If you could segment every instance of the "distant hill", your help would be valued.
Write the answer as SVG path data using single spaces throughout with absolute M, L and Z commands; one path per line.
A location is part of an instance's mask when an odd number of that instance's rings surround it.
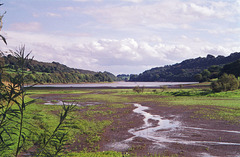
M 76 71 L 80 72 L 84 74 L 95 74 L 95 72 L 86 70 L 70 68 L 63 64 L 61 64 L 57 62 L 48 63 L 46 62 L 41 62 L 36 60 L 32 60 L 30 64 L 26 65 L 29 70 L 31 71 L 38 72 L 45 72 L 49 73 L 60 72 L 69 72 Z M 11 55 L 6 55 L 8 56 L 3 56 L 5 64 L 9 66 L 9 68 L 10 68 L 14 69 L 17 63 L 17 62 L 16 58 Z
M 26 65 L 26 71 L 31 74 L 30 76 L 32 80 L 35 80 L 36 82 L 49 83 L 71 83 L 92 82 L 110 82 L 120 80 L 116 76 L 108 72 L 96 72 L 87 70 L 71 68 L 57 62 L 48 63 L 44 62 L 40 62 L 36 60 L 32 60 L 31 63 Z M 1 64 L 6 66 L 8 69 L 8 73 L 10 73 L 14 72 L 14 70 L 18 69 L 17 64 L 17 60 L 14 56 L 10 55 L 8 55 L 0 58 L 0 60 Z
M 158 67 L 147 70 L 142 73 L 138 75 L 131 75 L 130 77 L 130 81 L 142 81 L 146 82 L 157 81 L 175 82 L 180 81 L 178 82 L 197 81 L 194 77 L 195 74 L 201 73 L 204 69 L 208 69 L 209 67 L 214 65 L 221 66 L 221 67 L 226 64 L 233 62 L 239 59 L 240 59 L 240 52 L 236 52 L 226 57 L 222 56 L 218 56 L 216 57 L 212 55 L 207 55 L 207 57 L 197 57 L 199 58 L 185 60 L 180 63 L 175 64 L 162 67 Z

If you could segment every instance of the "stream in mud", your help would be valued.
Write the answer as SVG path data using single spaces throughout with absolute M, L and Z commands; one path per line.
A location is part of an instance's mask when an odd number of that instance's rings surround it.
M 180 122 L 173 119 L 174 120 L 165 119 L 159 115 L 153 115 L 147 112 L 150 108 L 139 104 L 134 104 L 135 108 L 136 107 L 133 111 L 135 113 L 142 115 L 144 123 L 141 127 L 137 128 L 130 129 L 128 132 L 132 134 L 133 136 L 121 142 L 113 143 L 112 144 L 112 148 L 116 147 L 124 149 L 128 148 L 130 142 L 134 141 L 135 138 L 143 138 L 152 142 L 154 146 L 162 147 L 166 147 L 167 142 L 168 143 L 177 143 L 189 145 L 227 145 L 240 146 L 240 143 L 237 143 L 225 141 L 204 140 L 200 138 L 199 140 L 192 140 L 189 135 L 185 133 L 193 133 L 196 132 L 196 133 L 204 135 L 204 134 L 207 130 L 208 133 L 217 134 L 215 133 L 226 134 L 230 134 L 236 136 L 240 136 L 240 131 L 227 130 L 223 130 L 209 129 L 193 127 L 185 126 L 181 123 Z M 185 134 L 183 131 L 184 130 Z
M 119 151 L 125 151 L 131 148 L 132 144 L 136 141 L 138 141 L 134 139 L 145 139 L 151 143 L 151 147 L 155 149 L 156 148 L 169 148 L 172 146 L 168 144 L 181 144 L 191 146 L 203 146 L 207 148 L 209 146 L 222 146 L 220 147 L 230 146 L 230 147 L 234 146 L 238 148 L 240 147 L 240 143 L 238 139 L 236 140 L 226 138 L 231 136 L 236 137 L 240 137 L 240 131 L 234 130 L 226 130 L 211 129 L 204 127 L 203 128 L 199 127 L 188 126 L 184 123 L 177 120 L 176 121 L 177 117 L 173 118 L 173 116 L 169 119 L 162 117 L 159 115 L 154 115 L 149 112 L 151 108 L 144 106 L 140 104 L 134 104 L 135 108 L 133 112 L 142 116 L 143 120 L 143 125 L 140 127 L 129 129 L 128 132 L 133 136 L 122 141 L 115 141 L 106 145 L 107 149 Z M 86 106 L 97 105 L 102 104 L 99 102 L 69 102 L 57 101 L 51 102 L 53 101 L 47 101 L 44 105 L 69 105 Z M 198 156 L 212 156 L 204 151 L 203 153 L 195 154 Z M 205 134 L 211 134 L 210 139 L 204 138 Z M 218 139 L 215 137 L 220 137 L 225 136 L 224 140 Z M 235 154 L 240 155 L 238 150 Z
M 157 115 L 153 115 L 145 111 L 145 110 L 149 109 L 148 107 L 140 105 L 141 104 L 134 104 L 137 108 L 132 111 L 139 114 L 140 114 L 144 117 L 143 122 L 144 120 L 144 124 L 142 127 L 138 128 L 130 129 L 129 132 L 134 135 L 134 136 L 129 139 L 125 140 L 126 141 L 130 141 L 137 137 L 145 138 L 146 139 L 154 142 L 155 144 L 162 145 L 162 143 L 168 142 L 173 143 L 173 142 L 177 143 L 190 144 L 205 144 L 226 145 L 239 145 L 240 147 L 240 143 L 225 142 L 213 141 L 193 141 L 183 140 L 180 138 L 184 137 L 179 132 L 184 129 L 199 131 L 218 132 L 235 134 L 239 134 L 240 136 L 240 131 L 224 130 L 209 129 L 193 127 L 183 126 L 180 122 L 172 120 L 164 119 L 161 116 Z M 150 120 L 157 121 L 157 125 L 156 126 L 151 123 Z

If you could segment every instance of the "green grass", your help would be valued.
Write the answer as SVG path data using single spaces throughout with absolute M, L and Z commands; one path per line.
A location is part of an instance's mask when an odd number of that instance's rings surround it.
M 206 109 L 205 108 L 201 109 L 200 110 L 195 112 L 195 114 L 199 115 L 196 117 L 200 117 L 198 116 L 201 115 L 201 117 L 208 119 L 215 120 L 221 120 L 228 121 L 234 123 L 240 123 L 239 116 L 240 118 L 240 109 L 235 109 L 221 108 L 217 109 L 219 110 L 213 109 Z
M 211 93 L 207 96 L 212 97 L 223 97 L 236 98 L 240 98 L 240 90 L 237 90 L 233 91 L 222 92 L 216 93 Z
M 62 107 L 58 106 L 53 106 L 53 108 L 47 108 L 49 107 L 43 108 L 42 106 L 34 104 L 32 104 L 27 106 L 27 110 L 25 110 L 24 115 L 24 136 L 28 138 L 25 139 L 30 139 L 27 137 L 31 137 L 31 139 L 37 140 L 37 134 L 41 134 L 44 130 L 42 129 L 45 128 L 51 130 L 51 128 L 56 127 L 58 120 L 57 116 L 53 114 L 49 114 L 51 111 L 52 110 L 58 111 Z M 6 150 L 3 155 L 4 156 L 13 156 L 14 151 L 13 151 L 17 144 L 17 140 L 18 132 L 13 129 L 18 126 L 16 123 L 11 123 L 10 127 L 13 127 L 12 131 L 17 134 L 13 134 L 12 137 L 14 144 L 11 148 L 13 150 Z M 35 142 L 27 140 L 24 146 L 24 149 L 27 149 L 34 145 L 32 144 Z M 27 102 L 31 100 L 33 99 L 30 99 L 32 98 L 26 97 L 25 101 Z M 17 108 L 16 104 L 15 106 L 14 104 L 13 109 Z M 14 118 L 15 121 L 20 121 L 16 118 Z
M 82 94 L 91 92 L 93 91 L 87 90 L 62 90 L 52 89 L 48 89 L 36 90 L 28 89 L 27 92 L 28 95 L 32 95 L 43 94 Z
M 220 120 L 228 121 L 232 123 L 240 123 L 240 99 L 238 98 L 233 98 L 225 97 L 227 98 L 220 97 L 222 98 L 216 97 L 191 97 L 187 96 L 189 97 L 168 97 L 163 101 L 167 101 L 170 105 L 177 105 L 189 107 L 196 110 L 197 111 L 194 111 L 195 116 L 193 117 L 198 117 L 202 118 Z
M 156 89 L 156 92 L 151 89 L 145 89 L 143 93 L 136 93 L 131 89 L 108 89 L 100 90 L 92 89 L 70 90 L 48 90 L 29 90 L 25 101 L 29 101 L 33 100 L 29 96 L 44 94 L 66 94 L 64 99 L 70 102 L 74 100 L 84 102 L 99 102 L 101 104 L 83 107 L 77 107 L 69 114 L 67 126 L 69 126 L 68 130 L 68 139 L 69 143 L 77 142 L 80 146 L 82 141 L 88 144 L 83 147 L 81 152 L 69 152 L 67 156 L 104 156 L 122 156 L 122 153 L 112 151 L 106 152 L 96 152 L 99 148 L 97 143 L 101 140 L 101 136 L 105 129 L 107 127 L 114 123 L 115 114 L 119 109 L 131 106 L 129 103 L 141 103 L 154 102 L 158 105 L 173 106 L 181 106 L 190 110 L 193 110 L 192 118 L 199 118 L 215 120 L 223 120 L 232 123 L 240 123 L 240 90 L 217 93 L 213 93 L 208 90 L 194 89 L 165 89 L 164 91 L 161 89 Z M 58 116 L 61 111 L 61 106 L 51 105 L 45 105 L 37 104 L 43 100 L 37 100 L 36 102 L 28 106 L 25 112 L 25 119 L 30 125 L 26 125 L 26 127 L 39 134 L 44 131 L 44 128 L 50 130 L 56 126 L 58 122 Z M 26 149 L 33 145 L 33 141 L 28 141 L 26 145 Z M 80 94 L 75 97 L 68 96 L 67 94 Z M 36 136 L 25 130 L 27 135 L 30 135 L 36 138 Z M 77 147 L 72 150 L 79 151 L 79 147 Z M 6 154 L 11 154 L 11 151 L 6 151 Z M 52 100 L 52 102 L 56 102 L 56 100 Z
M 76 97 L 64 97 L 64 99 L 73 99 L 77 101 L 77 100 L 81 100 L 83 102 L 96 102 L 111 103 L 115 103 L 128 102 L 129 100 L 129 99 L 118 95 L 108 94 L 86 94 L 88 95 L 83 95 Z
M 167 105 L 190 106 L 202 106 L 202 110 L 195 113 L 204 117 L 208 117 L 212 113 L 215 113 L 215 119 L 219 119 L 228 120 L 236 122 L 239 117 L 238 111 L 240 107 L 240 90 L 225 92 L 217 93 L 213 93 L 209 90 L 205 89 L 204 90 L 200 89 L 172 89 L 168 88 L 163 91 L 162 89 L 155 89 L 153 92 L 153 89 L 145 89 L 143 93 L 137 93 L 130 89 L 118 89 L 114 90 L 110 89 L 100 90 L 94 90 L 62 91 L 41 91 L 41 93 L 45 92 L 50 93 L 84 93 L 84 94 L 77 97 L 65 97 L 65 99 L 73 99 L 77 101 L 88 102 L 100 102 L 104 104 L 112 105 L 112 109 L 118 105 L 120 107 L 125 107 L 123 103 L 145 102 L 149 101 L 158 102 L 166 102 Z M 101 111 L 88 111 L 84 114 L 91 115 L 97 114 L 101 115 L 114 114 L 109 111 L 105 113 L 101 113 Z M 206 106 L 213 106 L 214 108 L 211 113 L 205 112 L 206 115 L 203 114 L 203 110 L 208 110 Z M 229 117 L 236 117 L 234 118 L 227 118 Z M 222 109 L 225 107 L 226 109 Z
M 160 89 L 153 91 L 152 92 L 149 88 L 142 93 L 137 93 L 130 90 L 122 91 L 118 93 L 122 95 L 127 95 L 135 97 L 135 101 L 143 102 L 150 101 L 158 103 L 164 102 L 168 106 L 181 106 L 186 107 L 190 109 L 194 109 L 193 117 L 209 119 L 216 120 L 222 120 L 227 121 L 231 123 L 240 123 L 240 90 L 230 91 L 226 92 L 214 93 L 207 89 L 168 89 L 164 91 Z
M 109 116 L 115 113 L 114 111 L 110 110 L 102 111 L 98 110 L 93 106 L 89 106 L 87 107 L 76 107 L 74 111 L 69 114 L 68 119 L 68 130 L 65 131 L 68 132 L 68 141 L 71 143 L 75 141 L 75 136 L 80 136 L 87 137 L 86 139 L 87 145 L 86 150 L 92 151 L 96 151 L 99 147 L 94 144 L 101 140 L 101 135 L 106 127 L 112 124 L 112 119 L 106 120 L 99 120 L 94 117 L 101 116 Z M 35 103 L 28 106 L 24 113 L 25 127 L 30 129 L 34 133 L 40 134 L 44 132 L 45 129 L 52 131 L 57 126 L 59 118 L 58 117 L 61 111 L 61 106 L 49 105 L 40 105 Z M 24 131 L 27 136 L 31 135 L 33 139 L 37 140 L 37 135 L 33 134 L 26 129 Z M 27 141 L 25 148 L 27 149 L 33 146 L 33 141 Z M 10 150 L 11 151 L 6 151 L 4 155 L 9 156 L 14 153 Z M 85 109 L 86 111 L 80 114 L 79 113 L 80 109 Z M 26 96 L 26 101 L 30 101 L 32 99 Z M 16 148 L 16 145 L 13 145 L 12 148 Z
M 134 92 L 130 89 L 121 90 L 110 90 L 112 93 L 104 94 L 100 94 L 84 95 L 76 98 L 83 101 L 93 101 L 106 102 L 112 104 L 121 103 L 146 102 L 150 101 L 158 103 L 159 102 L 165 102 L 166 105 L 176 106 L 183 106 L 191 108 L 190 109 L 194 108 L 198 111 L 194 111 L 195 117 L 228 121 L 232 123 L 239 123 L 240 115 L 240 90 L 226 92 L 216 93 L 212 93 L 209 89 L 167 89 L 162 92 L 162 89 L 157 89 L 155 92 L 151 89 L 145 89 L 143 93 L 138 93 Z M 110 91 L 109 89 L 104 92 Z M 210 110 L 209 107 L 213 107 Z

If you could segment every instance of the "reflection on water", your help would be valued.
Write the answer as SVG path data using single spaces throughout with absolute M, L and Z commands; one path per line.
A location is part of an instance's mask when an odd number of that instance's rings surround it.
M 58 100 L 59 101 L 48 101 L 45 103 L 43 104 L 46 105 L 68 105 L 83 106 L 89 106 L 102 104 L 99 102 L 66 102 Z
M 141 104 L 134 104 L 135 107 L 138 107 L 132 111 L 134 112 L 143 115 L 144 117 L 143 122 L 144 120 L 144 124 L 142 127 L 138 128 L 130 129 L 129 132 L 134 135 L 133 137 L 126 140 L 125 139 L 126 142 L 131 141 L 135 138 L 138 137 L 144 138 L 153 142 L 156 144 L 163 145 L 160 143 L 165 142 L 174 142 L 170 139 L 169 139 L 167 135 L 171 132 L 176 130 L 179 129 L 180 129 L 180 122 L 166 119 L 163 119 L 161 116 L 157 115 L 153 115 L 145 111 L 145 110 L 149 109 L 148 107 L 140 105 Z M 154 121 L 158 124 L 153 125 L 152 121 Z M 158 134 L 159 131 L 161 131 L 161 134 Z
M 80 87 L 85 88 L 90 87 L 88 88 L 101 87 L 115 88 L 120 87 L 133 87 L 138 86 L 143 87 L 158 87 L 168 85 L 166 86 L 171 86 L 183 84 L 192 84 L 197 82 L 114 82 L 110 83 L 92 83 L 74 84 L 57 84 L 41 85 L 37 85 L 33 87 Z

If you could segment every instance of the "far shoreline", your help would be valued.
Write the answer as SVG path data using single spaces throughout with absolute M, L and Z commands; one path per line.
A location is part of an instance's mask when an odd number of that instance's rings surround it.
M 32 87 L 30 86 L 32 85 L 27 85 L 26 88 L 37 89 L 89 89 L 131 89 L 137 86 L 140 87 L 154 89 L 162 88 L 160 87 L 166 86 L 169 88 L 192 88 L 197 87 L 195 88 L 200 88 L 208 86 L 209 85 L 203 84 L 204 85 L 197 83 L 199 82 L 126 82 L 122 81 L 120 82 L 113 82 L 89 83 L 91 82 L 83 83 L 79 83 L 55 84 L 39 84 Z

